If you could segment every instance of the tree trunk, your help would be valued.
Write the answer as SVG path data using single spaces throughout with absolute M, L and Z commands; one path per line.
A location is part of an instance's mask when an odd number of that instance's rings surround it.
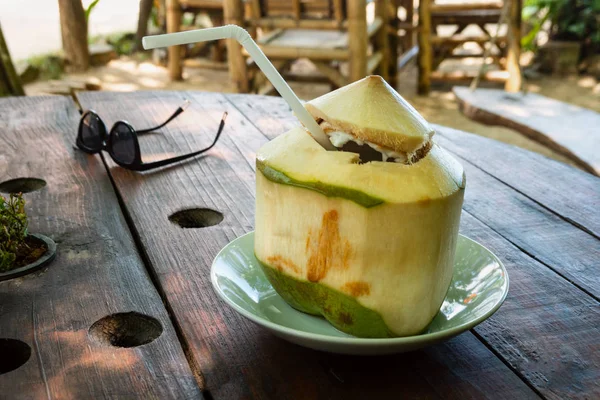
M 25 95 L 18 75 L 15 70 L 11 57 L 0 26 L 0 97 L 5 96 L 10 96 Z
M 83 6 L 81 0 L 58 0 L 59 5 L 61 28 L 62 41 L 68 69 L 73 72 L 80 72 L 89 69 L 90 59 L 88 45 L 87 23 Z
M 139 51 L 143 50 L 142 42 L 142 38 L 147 35 L 148 24 L 152 9 L 153 5 L 153 0 L 140 0 L 139 7 L 139 13 L 137 29 L 136 38 L 135 50 Z

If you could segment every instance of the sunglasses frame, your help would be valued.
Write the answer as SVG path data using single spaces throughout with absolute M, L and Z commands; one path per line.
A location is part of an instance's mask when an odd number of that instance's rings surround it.
M 180 107 L 167 121 L 157 127 L 138 131 L 128 122 L 124 120 L 120 120 L 114 123 L 110 131 L 107 131 L 106 125 L 102 119 L 95 110 L 89 109 L 82 112 L 77 132 L 76 144 L 79 149 L 89 154 L 96 154 L 105 151 L 109 154 L 115 163 L 124 168 L 136 171 L 145 171 L 164 166 L 196 156 L 210 150 L 217 142 L 223 129 L 228 112 L 224 113 L 220 123 L 218 131 L 212 144 L 208 147 L 198 151 L 154 162 L 144 163 L 141 158 L 141 150 L 139 144 L 138 135 L 150 132 L 160 128 L 164 126 L 182 112 L 184 108 Z M 121 161 L 116 157 L 113 149 L 114 137 L 116 130 L 121 125 L 125 126 L 130 132 L 132 137 L 134 149 L 133 160 L 131 163 L 125 163 Z M 84 120 L 89 114 L 97 118 L 99 122 L 98 127 L 102 142 L 100 148 L 94 149 L 85 145 L 83 141 L 82 135 L 84 124 Z

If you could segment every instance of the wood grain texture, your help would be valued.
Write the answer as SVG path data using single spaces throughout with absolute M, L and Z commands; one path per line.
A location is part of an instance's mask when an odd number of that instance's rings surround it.
M 515 93 L 509 94 L 501 90 L 491 89 L 478 89 L 473 92 L 466 88 L 455 87 L 453 91 L 458 99 L 461 111 L 470 118 L 488 125 L 502 125 L 513 129 L 541 143 L 566 156 L 591 173 L 600 176 L 600 135 L 597 130 L 600 123 L 600 114 L 594 111 L 548 98 L 534 93 L 520 94 Z
M 506 266 L 510 281 L 509 295 L 501 309 L 493 316 L 473 330 L 499 355 L 546 398 L 559 400 L 572 398 L 591 399 L 600 397 L 600 349 L 598 342 L 600 335 L 600 307 L 598 302 L 580 291 L 567 281 L 560 278 L 545 266 L 521 251 L 468 212 L 464 211 L 461 223 L 461 233 L 481 243 L 497 255 Z
M 80 94 L 79 98 L 84 107 L 93 107 L 111 123 L 126 116 L 135 126 L 149 125 L 163 119 L 186 97 L 192 100 L 191 106 L 165 130 L 141 139 L 145 154 L 174 154 L 201 147 L 210 141 L 223 111 L 230 112 L 221 142 L 206 156 L 181 165 L 152 173 L 136 174 L 111 165 L 110 170 L 151 264 L 206 382 L 207 389 L 215 399 L 388 398 L 401 394 L 407 398 L 537 398 L 536 393 L 529 388 L 469 331 L 447 343 L 418 352 L 388 357 L 356 357 L 335 355 L 309 350 L 278 339 L 239 315 L 218 298 L 210 283 L 209 268 L 217 252 L 231 240 L 254 228 L 254 152 L 268 140 L 255 126 L 269 126 L 273 132 L 283 133 L 284 127 L 275 114 L 252 114 L 249 119 L 240 114 L 238 99 L 245 99 L 245 107 L 255 105 L 265 97 L 255 96 L 225 96 L 218 94 L 191 92 L 140 92 L 124 94 L 99 92 Z M 200 229 L 182 229 L 167 220 L 171 213 L 189 207 L 209 207 L 223 212 L 225 218 L 219 225 Z
M 57 258 L 45 269 L 31 275 L 0 283 L 0 338 L 20 339 L 32 347 L 32 355 L 28 362 L 16 370 L 0 375 L 0 398 L 25 399 L 144 398 L 200 398 L 201 394 L 161 300 L 150 280 L 135 247 L 104 165 L 98 156 L 90 156 L 72 148 L 79 116 L 72 101 L 57 96 L 12 98 L 0 100 L 0 181 L 22 177 L 36 177 L 46 180 L 47 186 L 38 192 L 25 193 L 26 207 L 30 220 L 30 231 L 50 236 L 57 244 Z M 110 314 L 134 311 L 157 318 L 164 329 L 162 335 L 152 342 L 139 347 L 123 348 L 100 344 L 88 336 L 88 330 L 94 322 Z
M 522 251 L 526 252 L 596 298 L 600 300 L 600 240 L 577 227 L 528 198 L 514 191 L 491 175 L 482 171 L 472 164 L 462 161 L 466 172 L 468 189 L 465 193 L 465 202 L 463 208 L 518 247 Z M 519 168 L 528 168 L 523 165 Z
M 485 342 L 535 388 L 548 398 L 593 398 L 600 393 L 600 353 L 596 344 L 600 335 L 598 302 L 536 260 L 541 260 L 563 274 L 567 271 L 578 282 L 590 289 L 597 289 L 598 263 L 598 239 L 548 211 L 545 200 L 555 209 L 570 211 L 571 216 L 579 216 L 578 203 L 591 209 L 595 194 L 600 188 L 592 184 L 599 179 L 583 172 L 546 159 L 533 153 L 484 138 L 435 125 L 439 144 L 466 159 L 459 159 L 466 169 L 467 186 L 461 232 L 490 248 L 506 264 L 510 278 L 510 292 L 505 304 L 492 318 L 475 329 Z M 229 99 L 270 139 L 298 124 L 285 103 L 280 99 L 262 98 L 258 99 L 229 94 Z M 497 173 L 536 198 L 536 202 L 516 191 L 491 174 Z M 514 245 L 513 241 L 535 253 L 532 258 Z M 481 168 L 490 168 L 489 175 L 467 160 L 476 159 Z M 575 247 L 570 249 L 563 241 Z M 565 198 L 567 192 L 573 200 Z
M 539 171 L 541 175 L 548 174 L 549 167 L 536 168 L 528 165 L 527 160 L 522 160 L 520 164 L 510 164 L 511 152 L 523 152 L 507 146 L 502 146 L 502 150 L 496 148 L 496 154 L 507 155 L 507 164 L 489 172 L 485 172 L 466 158 L 462 159 L 467 175 L 468 185 L 471 190 L 466 192 L 464 209 L 470 212 L 495 231 L 499 233 L 522 250 L 539 260 L 596 298 L 600 299 L 600 276 L 599 272 L 600 248 L 600 241 L 598 236 L 585 229 L 581 229 L 578 223 L 570 223 L 571 219 L 560 214 L 561 209 L 576 210 L 578 205 L 572 200 L 579 197 L 582 201 L 581 206 L 593 210 L 594 203 L 599 203 L 600 197 L 596 194 L 600 189 L 600 180 L 575 169 L 567 167 L 560 168 L 564 173 L 545 181 L 539 176 L 515 184 L 525 186 L 529 182 L 534 186 L 546 186 L 545 196 L 536 192 L 536 200 L 510 189 L 511 184 L 506 184 L 494 176 L 495 171 L 507 176 L 512 166 L 513 176 L 508 178 L 511 182 L 519 180 L 521 171 L 525 174 Z M 460 139 L 464 134 L 455 135 L 456 131 L 440 129 L 444 138 L 438 138 L 439 142 L 451 151 L 462 152 L 468 147 Z M 592 211 L 586 216 L 580 209 L 578 217 L 583 225 L 599 218 L 597 211 Z M 581 192 L 575 183 L 579 180 L 586 182 L 589 177 L 599 182 L 594 186 L 592 181 L 588 192 L 583 185 Z M 488 148 L 496 144 L 488 140 L 481 142 Z M 561 202 L 556 198 L 573 196 Z M 470 150 L 469 154 L 478 153 L 481 158 L 481 152 Z
M 483 137 L 436 125 L 437 141 L 446 148 L 521 193 L 600 239 L 600 179 L 565 164 L 514 146 L 487 139 Z M 528 168 L 519 167 L 522 165 Z

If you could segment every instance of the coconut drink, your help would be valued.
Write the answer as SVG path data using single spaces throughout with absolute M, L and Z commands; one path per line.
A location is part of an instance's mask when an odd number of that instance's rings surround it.
M 434 130 L 414 108 L 379 76 L 369 76 L 306 103 L 305 107 L 337 150 L 328 150 L 319 144 L 304 127 L 293 128 L 262 146 L 256 154 L 256 180 L 255 255 L 276 292 L 290 305 L 299 311 L 323 317 L 339 330 L 358 337 L 376 338 L 414 335 L 423 332 L 438 312 L 448 290 L 453 273 L 453 266 L 466 180 L 463 169 L 459 162 L 433 141 Z
M 242 45 L 292 110 L 303 126 L 292 129 L 261 147 L 256 156 L 256 203 L 254 252 L 272 286 L 289 305 L 303 312 L 324 317 L 339 330 L 360 337 L 393 337 L 413 335 L 423 331 L 438 312 L 450 284 L 466 179 L 461 164 L 433 141 L 434 131 L 412 106 L 380 77 L 370 76 L 313 100 L 304 106 L 246 30 L 235 25 L 143 37 L 143 47 L 147 49 L 225 39 L 235 39 Z

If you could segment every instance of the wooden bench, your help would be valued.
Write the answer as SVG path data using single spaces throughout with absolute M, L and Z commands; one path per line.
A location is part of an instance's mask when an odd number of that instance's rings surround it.
M 509 93 L 501 90 L 491 89 L 479 89 L 472 91 L 463 87 L 455 87 L 453 91 L 457 97 L 461 111 L 470 118 L 479 122 L 490 125 L 502 125 L 513 129 L 545 145 L 572 160 L 588 172 L 600 176 L 600 114 L 591 110 L 565 103 L 536 94 L 530 93 L 525 94 Z

